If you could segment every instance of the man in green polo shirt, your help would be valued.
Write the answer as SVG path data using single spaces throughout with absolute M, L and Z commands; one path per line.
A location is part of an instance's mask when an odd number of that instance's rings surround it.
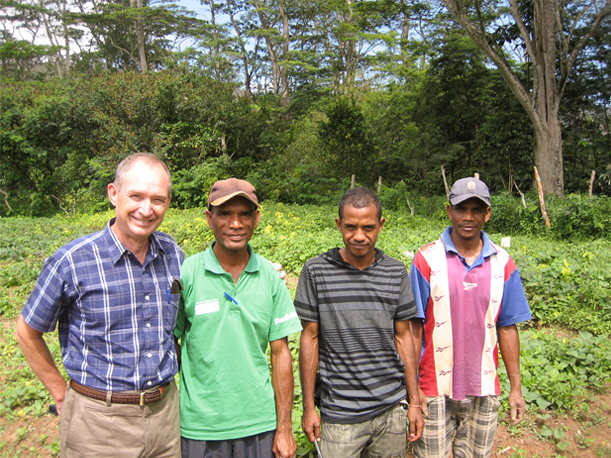
M 183 291 L 175 335 L 182 340 L 182 361 L 180 383 L 181 444 L 183 458 L 294 458 L 296 453 L 296 443 L 292 434 L 291 413 L 293 394 L 292 358 L 288 347 L 287 336 L 301 329 L 288 289 L 270 262 L 254 253 L 248 243 L 259 222 L 259 205 L 255 188 L 246 181 L 232 178 L 215 183 L 210 193 L 206 215 L 209 226 L 214 232 L 215 241 L 209 249 L 186 259 L 182 267 Z M 269 342 L 271 353 L 271 377 L 265 352 Z

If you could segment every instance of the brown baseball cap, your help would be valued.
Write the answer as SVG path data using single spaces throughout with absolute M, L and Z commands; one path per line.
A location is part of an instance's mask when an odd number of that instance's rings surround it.
M 259 208 L 261 207 L 258 201 L 255 187 L 249 182 L 235 178 L 229 178 L 229 179 L 217 181 L 213 186 L 209 195 L 208 206 L 219 206 L 235 197 L 243 197 L 249 200 Z

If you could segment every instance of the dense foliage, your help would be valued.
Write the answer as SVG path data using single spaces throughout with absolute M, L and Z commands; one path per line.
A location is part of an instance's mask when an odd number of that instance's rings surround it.
M 102 194 L 119 160 L 134 151 L 150 151 L 167 161 L 174 175 L 174 204 L 181 209 L 204 204 L 211 181 L 230 176 L 246 178 L 256 184 L 262 198 L 284 203 L 315 204 L 333 203 L 355 174 L 357 183 L 374 188 L 381 176 L 384 191 L 403 195 L 401 199 L 443 194 L 442 165 L 450 181 L 478 172 L 495 193 L 531 190 L 533 174 L 533 127 L 526 113 L 482 50 L 430 5 L 406 2 L 349 2 L 330 0 L 315 3 L 253 0 L 246 2 L 227 1 L 223 6 L 205 0 L 206 19 L 199 18 L 170 3 L 98 2 L 67 0 L 62 4 L 46 1 L 34 6 L 30 0 L 1 1 L 7 26 L 0 35 L 0 216 L 37 216 L 107 209 Z M 609 105 L 609 25 L 606 19 L 575 62 L 575 70 L 568 77 L 561 111 L 566 191 L 586 193 L 592 171 L 596 171 L 595 194 L 611 194 L 611 147 Z M 53 44 L 39 45 L 16 39 L 17 32 L 44 26 Z M 530 66 L 511 61 L 512 71 L 525 83 L 533 79 Z M 140 29 L 146 38 L 144 50 L 136 38 Z M 65 43 L 80 43 L 78 54 Z M 177 44 L 189 36 L 189 49 Z M 506 30 L 509 43 L 515 31 Z M 576 28 L 576 37 L 586 32 Z

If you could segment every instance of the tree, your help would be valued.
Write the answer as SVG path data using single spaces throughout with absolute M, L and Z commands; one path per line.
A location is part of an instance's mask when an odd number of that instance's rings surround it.
M 70 16 L 68 0 L 0 0 L 0 16 L 2 27 L 0 34 L 0 41 L 4 43 L 4 55 L 17 64 L 17 73 L 23 75 L 25 62 L 29 61 L 32 66 L 44 63 L 51 63 L 58 77 L 68 76 L 71 64 L 70 47 L 83 33 L 72 25 Z M 37 44 L 38 40 L 44 43 Z
M 578 55 L 601 24 L 611 13 L 611 0 L 572 1 L 550 0 L 507 0 L 508 4 L 501 11 L 501 18 L 496 12 L 500 7 L 500 0 L 476 0 L 472 3 L 461 0 L 442 0 L 452 16 L 477 45 L 481 47 L 496 65 L 513 93 L 526 111 L 534 127 L 535 145 L 534 159 L 539 171 L 545 192 L 564 196 L 564 180 L 560 105 L 569 75 Z M 532 80 L 521 79 L 511 60 L 508 44 L 524 52 L 524 56 L 532 68 Z
M 151 6 L 149 0 L 74 0 L 79 13 L 73 13 L 74 20 L 84 24 L 88 29 L 90 43 L 82 44 L 81 59 L 88 58 L 93 54 L 95 59 L 104 63 L 107 69 L 139 69 L 144 72 L 148 70 L 161 67 L 165 57 L 171 53 L 172 44 L 171 40 L 188 36 L 200 30 L 202 21 L 193 17 L 194 13 L 163 0 Z

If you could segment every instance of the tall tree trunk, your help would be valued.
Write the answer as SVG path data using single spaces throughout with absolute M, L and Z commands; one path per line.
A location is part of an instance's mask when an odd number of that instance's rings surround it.
M 410 63 L 407 46 L 408 44 L 409 34 L 411 26 L 411 22 L 409 14 L 409 6 L 406 0 L 402 0 L 402 2 L 404 9 L 402 25 L 400 47 L 401 53 L 401 57 L 403 65 L 407 67 Z
M 285 6 L 284 0 L 279 0 L 279 11 L 283 26 L 282 60 L 285 64 L 280 67 L 281 92 L 282 104 L 285 107 L 289 105 L 288 92 L 288 68 L 285 61 L 288 59 L 289 51 L 289 21 L 287 12 Z
M 244 73 L 244 78 L 245 92 L 247 97 L 250 98 L 252 94 L 251 91 L 252 78 L 252 74 L 247 51 L 245 45 L 241 30 L 236 21 L 231 0 L 226 0 L 227 9 L 230 19 L 238 40 L 242 62 L 243 69 Z
M 136 32 L 137 34 L 139 57 L 141 72 L 147 72 L 148 68 L 146 57 L 145 48 L 144 25 L 144 20 L 139 16 L 135 23 Z M 130 5 L 133 9 L 135 7 L 141 10 L 142 6 L 142 0 L 130 0 Z
M 358 42 L 355 36 L 351 36 L 345 41 L 346 51 L 345 55 L 346 77 L 345 84 L 348 88 L 352 88 L 355 86 L 357 61 L 357 48 Z M 347 0 L 348 8 L 348 15 L 347 22 L 352 25 L 354 25 L 354 17 L 353 0 Z M 355 35 L 352 32 L 351 35 Z
M 213 41 L 213 48 L 214 54 L 213 58 L 215 75 L 217 80 L 221 80 L 220 65 L 220 46 L 217 26 L 216 23 L 216 13 L 215 4 L 214 0 L 210 0 L 208 3 L 210 7 L 211 23 L 212 27 Z
M 559 117 L 560 96 L 556 72 L 556 38 L 557 34 L 556 19 L 558 13 L 556 2 L 552 0 L 534 0 L 534 23 L 533 40 L 534 54 L 539 57 L 533 61 L 533 92 L 534 110 L 539 121 L 535 125 L 535 148 L 534 159 L 539 171 L 543 187 L 546 191 L 560 196 L 564 195 L 564 187 L 561 128 Z
M 277 54 L 269 33 L 270 26 L 264 13 L 262 6 L 257 2 L 255 3 L 262 28 L 267 31 L 264 34 L 265 41 L 268 49 L 269 57 L 272 68 L 273 86 L 274 95 L 278 96 L 280 93 L 280 72 Z
M 550 116 L 543 129 L 535 129 L 535 149 L 534 154 L 535 164 L 538 168 L 543 187 L 547 191 L 560 196 L 564 195 L 563 167 L 562 146 L 562 136 L 559 115 Z
M 69 30 L 66 22 L 67 20 L 66 14 L 67 12 L 67 0 L 63 0 L 61 9 L 62 15 L 61 14 L 62 19 L 62 23 L 64 36 L 65 48 L 65 52 L 64 71 L 66 76 L 68 76 L 70 70 L 71 60 L 70 48 L 69 35 Z
M 54 32 L 54 29 L 51 22 L 51 19 L 48 14 L 44 13 L 42 15 L 42 21 L 46 31 L 47 37 L 51 45 L 59 47 L 55 54 L 55 58 L 54 63 L 57 74 L 57 76 L 61 78 L 63 75 L 63 67 L 62 63 L 64 59 L 61 53 L 59 42 Z M 39 0 L 38 4 L 43 11 L 46 7 L 44 0 Z

